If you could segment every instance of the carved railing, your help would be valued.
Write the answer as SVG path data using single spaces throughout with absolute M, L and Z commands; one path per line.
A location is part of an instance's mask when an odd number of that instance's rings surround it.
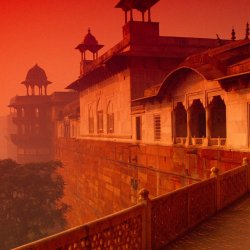
M 226 138 L 210 138 L 209 141 L 209 145 L 212 146 L 225 146 L 226 144 Z
M 192 140 L 192 145 L 200 145 L 204 144 L 204 142 L 205 138 L 197 138 L 193 137 Z
M 218 176 L 218 193 L 219 205 L 218 203 L 219 209 L 225 208 L 224 207 L 236 200 L 242 196 L 247 192 L 248 186 L 248 168 L 246 165 L 231 170 L 226 172 L 223 174 Z
M 175 143 L 178 144 L 180 144 L 185 145 L 186 141 L 186 137 L 176 137 L 175 139 Z
M 81 250 L 102 249 L 144 249 L 148 250 L 153 249 L 163 249 L 171 241 L 177 238 L 191 228 L 195 227 L 199 223 L 213 214 L 241 197 L 250 190 L 250 168 L 248 160 L 245 157 L 241 166 L 220 175 L 218 168 L 214 167 L 211 170 L 211 178 L 177 190 L 150 200 L 148 191 L 144 189 L 140 191 L 139 204 L 130 208 L 84 225 L 14 249 L 15 250 L 64 250 L 77 249 Z
M 162 196 L 155 198 L 152 201 L 151 221 L 152 229 L 152 249 L 160 249 L 168 244 L 172 240 L 176 238 L 177 236 L 182 234 L 190 228 L 193 227 L 206 218 L 211 215 L 215 213 L 216 209 L 216 204 L 215 193 L 216 191 L 215 178 L 214 178 L 198 183 L 192 185 L 178 190 Z
M 192 137 L 191 139 L 192 145 L 201 145 L 218 146 L 226 146 L 226 138 L 219 138 L 221 137 L 215 138 L 209 138 L 209 139 L 205 137 Z M 174 143 L 176 144 L 180 144 L 184 145 L 186 143 L 187 139 L 186 137 L 175 137 L 174 139 Z M 207 143 L 208 140 L 208 145 Z
M 142 203 L 133 207 L 95 221 L 63 232 L 37 241 L 14 249 L 17 250 L 65 250 L 76 249 L 80 250 L 99 249 L 142 249 L 145 241 L 143 231 L 143 222 L 146 218 L 143 218 L 145 207 Z

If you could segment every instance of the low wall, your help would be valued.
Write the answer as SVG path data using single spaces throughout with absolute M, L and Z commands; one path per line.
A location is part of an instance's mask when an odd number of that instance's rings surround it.
M 135 250 L 144 248 L 143 244 L 145 243 L 145 233 L 143 230 L 144 205 L 140 204 L 128 209 L 90 223 L 60 233 L 21 247 L 14 249 L 34 249 L 38 250 L 63 249 L 79 249 L 83 250 L 98 249 L 135 249 Z
M 104 249 L 105 247 L 117 249 L 152 249 L 157 250 L 167 246 L 168 243 L 195 226 L 199 223 L 247 193 L 250 189 L 250 167 L 246 159 L 242 166 L 230 171 L 203 181 L 152 199 L 149 198 L 148 191 L 144 189 L 140 191 L 140 204 L 118 213 L 85 225 L 79 227 L 41 240 L 15 249 L 16 250 L 42 250 L 71 249 L 70 247 L 80 249 Z

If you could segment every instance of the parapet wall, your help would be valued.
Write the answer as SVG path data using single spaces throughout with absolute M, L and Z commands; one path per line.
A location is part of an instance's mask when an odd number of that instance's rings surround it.
M 142 189 L 139 193 L 140 197 L 140 204 L 134 206 L 120 212 L 92 222 L 23 246 L 14 250 L 29 250 L 34 249 L 38 250 L 51 249 L 135 249 L 156 250 L 161 249 L 165 249 L 169 242 L 175 239 L 218 211 L 241 197 L 250 190 L 249 180 L 250 180 L 249 162 L 245 158 L 243 165 L 220 175 L 214 170 L 214 177 L 169 193 L 153 199 L 148 198 L 149 193 L 146 189 Z
M 68 215 L 69 227 L 73 227 L 121 210 L 137 204 L 138 190 L 145 188 L 149 190 L 151 198 L 161 195 L 187 185 L 195 183 L 208 177 L 212 167 L 217 167 L 223 172 L 241 164 L 242 158 L 248 155 L 248 153 L 230 151 L 215 149 L 200 149 L 179 147 L 148 145 L 142 145 L 102 141 L 66 139 L 62 138 L 57 140 L 56 145 L 56 158 L 62 161 L 64 165 L 62 172 L 66 185 L 65 190 L 65 202 L 71 205 L 71 211 Z

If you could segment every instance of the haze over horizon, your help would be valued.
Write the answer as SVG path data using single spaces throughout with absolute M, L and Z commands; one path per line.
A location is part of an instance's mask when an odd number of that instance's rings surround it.
M 25 78 L 28 70 L 37 64 L 45 70 L 48 78 L 53 83 L 49 87 L 49 93 L 62 90 L 79 76 L 79 70 L 80 56 L 78 51 L 74 49 L 83 39 L 89 27 L 98 41 L 106 46 L 99 52 L 102 54 L 122 39 L 122 27 L 124 23 L 124 15 L 122 11 L 114 8 L 118 0 L 100 0 L 96 1 L 72 0 L 28 0 L 24 1 L 14 0 L 1 0 L 0 4 L 1 40 L 0 46 L 1 54 L 0 61 L 1 71 L 0 78 L 1 84 L 0 115 L 8 114 L 8 105 L 10 98 L 16 95 L 26 95 L 25 87 L 20 84 Z M 152 9 L 152 21 L 160 22 L 160 34 L 166 36 L 182 36 L 216 38 L 217 32 L 221 38 L 230 39 L 232 26 L 235 28 L 237 39 L 244 39 L 246 22 L 250 20 L 250 0 L 229 0 L 213 1 L 205 0 L 201 1 L 195 0 L 178 1 L 174 0 L 161 0 Z

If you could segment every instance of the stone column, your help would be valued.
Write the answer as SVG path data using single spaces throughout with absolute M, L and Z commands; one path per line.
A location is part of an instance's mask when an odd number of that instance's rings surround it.
M 151 22 L 151 9 L 149 7 L 148 12 L 148 22 Z
M 186 146 L 191 145 L 191 111 L 189 107 L 187 110 L 187 135 L 186 142 Z
M 32 94 L 32 95 L 36 95 L 35 94 L 34 86 L 31 86 Z
M 146 189 L 141 189 L 138 194 L 139 196 L 139 202 L 144 205 L 144 209 L 142 223 L 142 249 L 149 250 L 153 249 L 152 248 L 151 229 L 151 200 L 149 197 L 149 191 Z
M 247 175 L 247 187 L 249 193 L 250 191 L 250 168 L 249 159 L 246 157 L 244 157 L 242 162 L 242 166 L 245 166 L 246 167 Z
M 124 11 L 125 15 L 125 22 L 127 25 L 128 20 L 127 13 L 129 11 L 126 10 Z
M 218 212 L 221 208 L 221 196 L 220 183 L 220 179 L 219 172 L 220 172 L 218 167 L 212 167 L 210 170 L 210 178 L 215 178 L 215 191 L 216 189 L 215 193 L 216 209 Z
M 205 142 L 205 146 L 209 146 L 209 142 L 211 137 L 211 110 L 208 104 L 206 108 L 205 107 L 206 113 L 206 138 L 204 144 Z
M 130 12 L 130 21 L 133 21 L 133 9 L 131 9 Z
M 172 138 L 173 136 L 172 141 L 174 145 L 176 142 L 176 117 L 174 109 L 173 108 L 172 115 Z

